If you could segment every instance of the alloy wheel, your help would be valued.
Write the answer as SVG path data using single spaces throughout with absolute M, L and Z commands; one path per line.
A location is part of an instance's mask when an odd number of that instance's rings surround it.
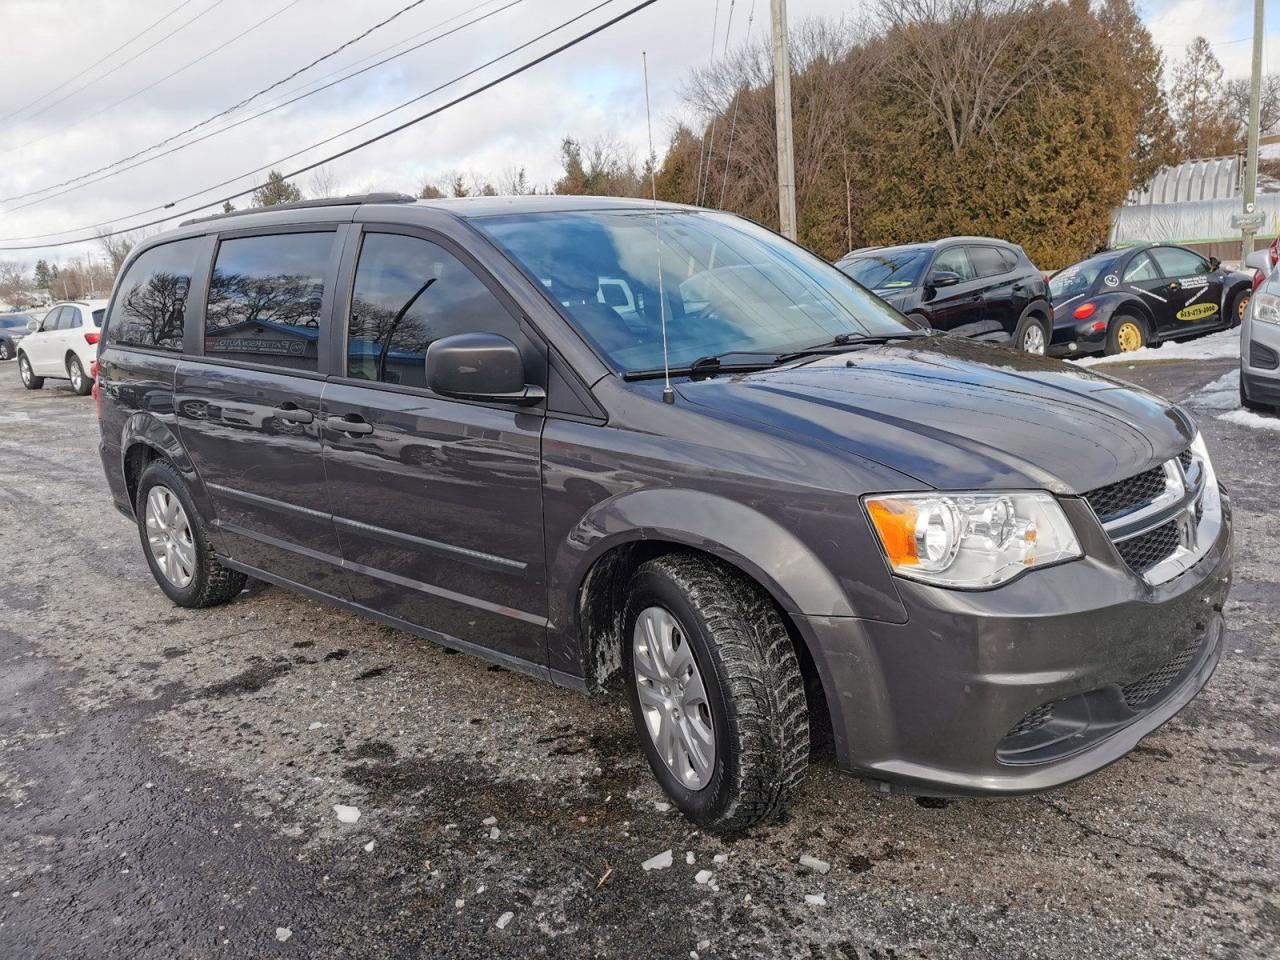
M 1045 338 L 1043 329 L 1039 323 L 1032 323 L 1025 330 L 1022 343 L 1022 351 L 1032 354 L 1041 355 L 1045 354 Z
M 10 351 L 7 343 L 0 343 L 0 361 L 6 361 L 10 359 Z
M 84 373 L 82 368 L 78 361 L 73 359 L 69 364 L 69 376 L 73 389 L 78 392 L 82 389 Z
M 673 614 L 660 606 L 645 608 L 638 616 L 633 633 L 632 653 L 637 693 L 647 732 L 667 768 L 688 790 L 700 790 L 710 782 L 716 759 L 715 728 L 706 689 L 685 630 Z
M 30 386 L 32 378 L 32 373 L 29 362 L 25 355 L 19 359 L 19 368 L 20 376 L 25 386 Z
M 184 588 L 192 582 L 196 568 L 196 554 L 190 523 L 182 504 L 170 489 L 158 483 L 149 490 L 145 512 L 145 523 L 149 547 L 153 559 L 165 578 L 175 587 Z

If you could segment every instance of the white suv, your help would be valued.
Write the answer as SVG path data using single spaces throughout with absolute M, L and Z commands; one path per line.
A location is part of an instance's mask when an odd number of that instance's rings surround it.
M 96 357 L 100 331 L 108 300 L 71 301 L 55 304 L 39 323 L 36 329 L 22 340 L 18 348 L 19 373 L 24 387 L 32 390 L 42 388 L 45 378 L 68 379 L 77 395 L 86 395 L 91 391 L 93 382 L 89 371 Z

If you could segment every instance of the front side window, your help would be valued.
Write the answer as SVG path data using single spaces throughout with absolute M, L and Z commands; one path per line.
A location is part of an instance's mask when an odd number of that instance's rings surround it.
M 838 265 L 843 272 L 865 287 L 876 290 L 907 288 L 917 285 L 924 267 L 928 263 L 930 252 L 926 247 L 905 250 L 876 252 L 841 261 Z
M 200 245 L 197 238 L 162 244 L 144 251 L 133 262 L 118 287 L 108 327 L 108 340 L 113 343 L 177 351 L 182 349 L 188 295 Z
M 1123 277 L 1125 282 L 1134 283 L 1157 279 L 1159 274 L 1151 257 L 1146 253 L 1140 253 L 1133 259 L 1125 270 Z
M 1187 277 L 1209 272 L 1209 263 L 1197 254 L 1191 251 L 1176 247 L 1157 247 L 1150 252 L 1166 277 Z
M 224 240 L 220 242 L 211 279 L 205 325 L 205 356 L 310 371 L 318 370 L 318 349 L 321 335 L 320 316 L 326 274 L 335 235 L 332 231 L 258 236 Z
M 402 235 L 370 233 L 364 239 L 357 268 L 348 327 L 347 370 L 348 377 L 425 388 L 425 356 L 428 345 L 436 339 L 460 333 L 485 332 L 516 339 L 516 322 L 492 293 L 465 265 L 440 245 L 421 239 Z
M 934 275 L 945 272 L 955 274 L 963 280 L 969 280 L 975 277 L 974 270 L 969 257 L 964 247 L 951 247 L 940 252 L 937 256 L 933 265 L 932 271 Z
M 563 212 L 477 219 L 472 222 L 491 237 L 561 307 L 564 314 L 615 368 L 628 372 L 653 371 L 663 364 L 661 319 L 665 316 L 670 362 L 673 367 L 687 366 L 701 357 L 746 352 L 773 355 L 829 342 L 839 334 L 881 336 L 911 335 L 912 329 L 901 315 L 830 264 L 748 221 L 720 214 L 677 211 L 608 210 Z

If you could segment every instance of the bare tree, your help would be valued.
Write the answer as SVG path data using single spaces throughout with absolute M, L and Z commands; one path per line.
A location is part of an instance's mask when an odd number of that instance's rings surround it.
M 307 195 L 314 198 L 330 198 L 340 195 L 340 184 L 332 168 L 328 166 L 322 166 L 313 171 L 308 180 Z
M 1063 49 L 1065 34 L 1076 28 L 1077 19 L 1060 15 L 1046 0 L 877 0 L 877 14 L 893 44 L 883 66 L 900 86 L 903 96 L 928 109 L 946 134 L 953 152 L 958 155 L 977 138 L 994 138 L 997 123 L 1012 104 L 1038 84 L 1055 84 L 1057 53 Z
M 25 308 L 35 304 L 35 286 L 30 273 L 21 264 L 14 261 L 0 261 L 0 300 L 14 307 Z
M 148 235 L 146 230 L 137 230 L 113 235 L 108 235 L 107 229 L 99 231 L 100 244 L 110 266 L 113 279 L 134 247 Z

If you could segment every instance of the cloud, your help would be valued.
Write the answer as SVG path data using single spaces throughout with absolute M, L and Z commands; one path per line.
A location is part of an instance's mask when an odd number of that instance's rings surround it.
M 416 190 L 422 180 L 455 170 L 497 176 L 522 166 L 533 184 L 549 185 L 558 174 L 560 142 L 564 136 L 614 136 L 642 158 L 647 149 L 640 51 L 648 53 L 655 140 L 660 151 L 684 109 L 678 92 L 690 68 L 708 62 L 714 18 L 720 51 L 732 9 L 732 44 L 745 40 L 748 17 L 754 5 L 753 37 L 768 36 L 769 0 L 660 0 L 650 8 L 492 91 L 332 165 L 332 176 L 341 190 L 388 189 Z M 290 0 L 225 0 L 189 27 L 104 78 L 104 73 L 216 1 L 192 0 L 139 40 L 37 105 L 0 124 L 0 197 L 55 183 L 127 155 L 197 122 L 277 80 L 401 8 L 410 0 L 304 0 L 225 49 L 118 107 L 92 115 L 220 45 Z M 315 96 L 186 150 L 24 210 L 0 214 L 0 237 L 44 234 L 98 222 L 130 223 L 135 212 L 174 201 L 176 212 L 200 202 L 182 197 L 230 176 L 277 160 L 456 76 L 592 6 L 597 0 L 522 0 L 518 5 L 457 34 Z M 50 90 L 177 6 L 179 0 L 6 0 L 5 23 L 13 41 L 6 48 L 6 83 L 0 86 L 0 117 Z M 509 1 L 492 0 L 477 11 L 478 0 L 431 0 L 254 104 L 268 105 L 285 91 L 309 89 L 315 78 L 359 65 L 374 54 L 451 19 L 454 24 Z M 631 0 L 616 0 L 559 35 L 331 145 L 277 165 L 286 171 L 355 142 L 466 91 L 627 8 Z M 1204 17 L 1202 0 L 1169 0 L 1152 4 L 1146 15 L 1159 42 L 1184 43 L 1198 30 L 1214 29 L 1212 40 L 1242 37 L 1250 25 Z M 851 13 L 849 0 L 788 0 L 790 18 Z M 261 175 L 238 181 L 201 199 L 211 199 L 253 184 Z M 46 251 L 61 258 L 83 252 L 81 247 Z M 70 92 L 72 96 L 42 112 L 41 108 Z M 19 255 L 31 263 L 41 250 Z

